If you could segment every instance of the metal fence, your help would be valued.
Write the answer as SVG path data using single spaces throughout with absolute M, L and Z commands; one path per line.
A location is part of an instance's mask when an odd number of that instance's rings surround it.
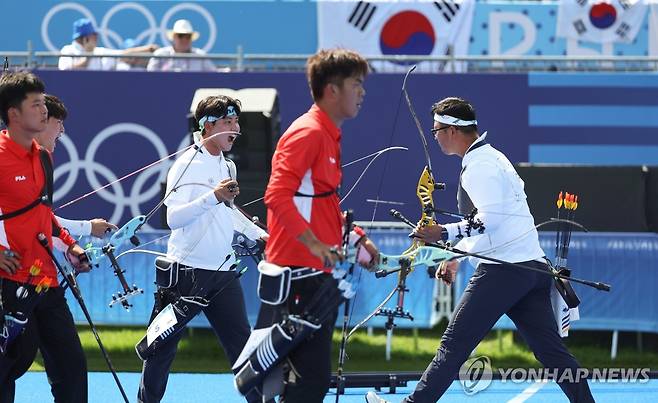
M 393 57 L 373 56 L 366 56 L 374 72 L 389 73 L 404 71 L 410 64 L 419 64 L 418 73 L 519 73 L 535 71 L 581 71 L 590 72 L 594 71 L 617 72 L 649 72 L 658 71 L 658 57 L 642 56 L 466 56 L 443 56 L 439 57 L 417 56 L 397 56 Z M 303 71 L 305 62 L 310 55 L 298 54 L 257 54 L 243 53 L 239 47 L 234 54 L 210 54 L 202 56 L 191 54 L 179 54 L 171 56 L 157 56 L 166 59 L 208 59 L 217 65 L 218 71 L 254 72 L 273 71 Z M 28 47 L 27 51 L 0 51 L 0 57 L 8 57 L 12 68 L 57 68 L 58 57 L 65 56 L 58 52 L 34 51 Z M 148 53 L 133 53 L 129 57 L 143 60 L 143 64 L 155 55 Z M 103 55 L 103 57 L 126 58 L 126 55 Z M 94 56 L 90 54 L 81 56 Z

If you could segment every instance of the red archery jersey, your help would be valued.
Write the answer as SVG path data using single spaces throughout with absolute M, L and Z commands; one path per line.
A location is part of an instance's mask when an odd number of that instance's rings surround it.
M 21 256 L 21 268 L 13 275 L 8 275 L 4 270 L 0 270 L 0 277 L 24 283 L 28 280 L 30 267 L 41 262 L 41 271 L 39 275 L 29 279 L 31 284 L 36 284 L 44 277 L 49 278 L 51 288 L 58 285 L 56 269 L 50 257 L 37 240 L 37 233 L 45 233 L 52 249 L 52 240 L 53 226 L 62 230 L 54 215 L 51 208 L 42 203 L 25 213 L 15 217 L 0 221 L 0 250 L 11 249 Z M 39 154 L 39 147 L 36 141 L 32 141 L 32 147 L 29 152 L 11 139 L 5 129 L 0 134 L 0 214 L 6 214 L 23 208 L 40 197 L 45 181 L 45 177 Z M 72 245 L 76 241 L 65 231 L 61 231 L 60 239 L 67 245 Z
M 317 197 L 294 196 L 296 192 L 306 195 L 319 195 L 336 191 L 341 182 L 342 174 L 340 158 L 340 130 L 317 105 L 313 105 L 309 111 L 294 121 L 279 141 L 272 160 L 272 171 L 265 195 L 269 238 L 266 249 L 268 261 L 283 266 L 301 266 L 326 271 L 321 260 L 313 254 L 296 238 L 309 227 L 320 241 L 330 245 L 340 245 L 344 220 L 339 205 L 338 193 Z

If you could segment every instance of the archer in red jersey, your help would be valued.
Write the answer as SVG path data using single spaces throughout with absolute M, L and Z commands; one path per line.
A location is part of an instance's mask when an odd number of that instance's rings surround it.
M 278 305 L 262 304 L 256 329 L 280 322 L 285 313 L 300 314 L 325 282 L 333 280 L 330 272 L 341 257 L 335 248 L 340 245 L 345 220 L 339 206 L 338 188 L 342 177 L 341 167 L 340 128 L 344 121 L 357 116 L 365 97 L 364 80 L 369 68 L 366 60 L 355 52 L 341 49 L 319 51 L 307 61 L 307 76 L 314 102 L 309 111 L 294 121 L 279 141 L 272 160 L 272 172 L 265 196 L 269 237 L 266 250 L 267 261 L 294 269 L 288 300 Z M 321 403 L 330 385 L 331 357 L 331 339 L 337 315 L 337 308 L 313 335 L 300 344 L 286 359 L 285 388 L 282 395 L 286 403 Z M 369 267 L 379 260 L 377 247 L 357 228 L 360 239 L 358 243 L 372 255 L 372 260 L 364 265 Z

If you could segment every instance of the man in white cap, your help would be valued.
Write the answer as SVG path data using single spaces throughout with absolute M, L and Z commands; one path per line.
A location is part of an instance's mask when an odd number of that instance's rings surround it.
M 201 49 L 192 47 L 192 42 L 199 38 L 199 33 L 193 29 L 192 25 L 189 20 L 184 19 L 180 19 L 175 22 L 172 30 L 167 31 L 167 36 L 172 46 L 163 47 L 154 52 L 154 56 L 161 56 L 193 54 L 205 56 L 205 52 Z M 148 71 L 217 71 L 216 66 L 209 60 L 205 58 L 194 59 L 186 58 L 159 58 L 155 57 L 150 59 L 147 68 Z

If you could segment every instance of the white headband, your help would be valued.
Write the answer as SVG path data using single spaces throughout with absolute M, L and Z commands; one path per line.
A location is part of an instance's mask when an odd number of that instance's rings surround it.
M 442 115 L 434 114 L 434 121 L 448 125 L 457 126 L 466 126 L 477 125 L 477 120 L 472 120 L 468 121 L 457 118 L 447 115 Z

